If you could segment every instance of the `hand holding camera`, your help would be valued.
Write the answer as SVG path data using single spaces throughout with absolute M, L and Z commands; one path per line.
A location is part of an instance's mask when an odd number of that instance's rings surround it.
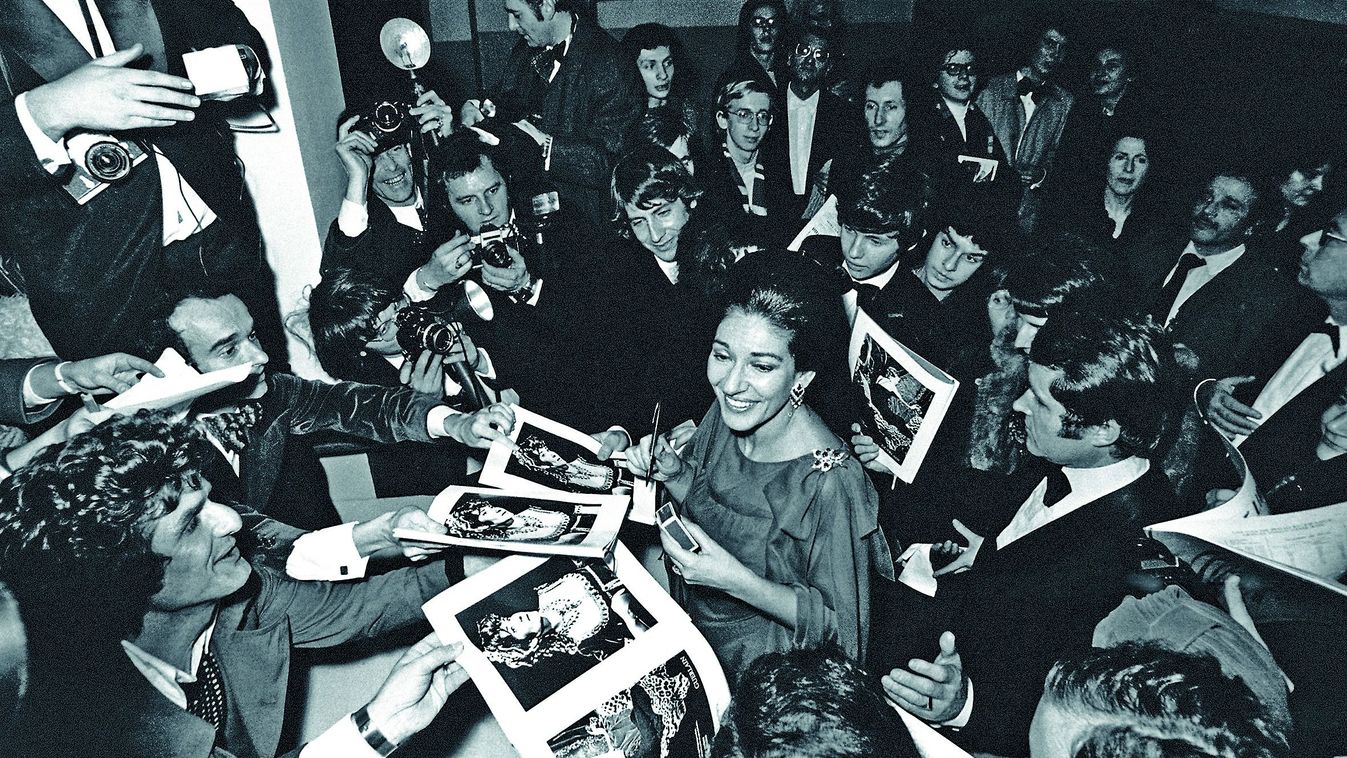
M 441 138 L 450 136 L 453 128 L 453 111 L 434 90 L 426 90 L 417 99 L 416 105 L 409 109 L 409 113 L 418 120 L 420 133 L 433 132 Z
M 375 140 L 368 134 L 355 128 L 361 117 L 357 115 L 351 117 L 339 125 L 335 149 L 341 161 L 348 178 L 346 199 L 362 205 L 366 202 L 367 187 L 373 164 L 373 155 L 377 147 Z
M 468 235 L 458 232 L 448 241 L 438 246 L 432 254 L 430 260 L 416 271 L 416 280 L 418 285 L 428 290 L 437 291 L 447 285 L 461 280 L 471 271 L 474 260 L 474 243 Z
M 522 254 L 516 249 L 507 245 L 502 241 L 481 246 L 482 282 L 486 286 L 505 293 L 517 293 L 529 287 L 532 282 Z

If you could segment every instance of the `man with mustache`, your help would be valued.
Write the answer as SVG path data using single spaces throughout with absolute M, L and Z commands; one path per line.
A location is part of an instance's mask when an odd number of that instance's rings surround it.
M 1238 165 L 1213 169 L 1190 213 L 1188 239 L 1175 256 L 1176 243 L 1147 239 L 1129 256 L 1130 276 L 1124 283 L 1133 288 L 1158 323 L 1165 324 L 1175 343 L 1184 345 L 1195 353 L 1200 377 L 1257 377 L 1242 384 L 1242 390 L 1256 394 L 1275 371 L 1280 362 L 1323 316 L 1323 306 L 1303 291 L 1278 276 L 1269 261 L 1246 245 L 1264 215 L 1264 207 L 1274 192 L 1264 188 L 1254 172 Z

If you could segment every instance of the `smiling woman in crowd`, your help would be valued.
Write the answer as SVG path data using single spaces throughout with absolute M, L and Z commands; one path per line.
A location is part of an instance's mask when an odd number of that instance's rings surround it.
M 864 660 L 869 621 L 871 572 L 892 576 L 892 560 L 876 521 L 877 495 L 857 462 L 804 399 L 838 390 L 815 381 L 841 366 L 829 328 L 843 318 L 836 301 L 815 299 L 800 273 L 780 264 L 769 274 L 761 265 L 746 269 L 717 329 L 705 366 L 717 399 L 680 454 L 662 437 L 655 448 L 655 478 L 664 481 L 699 549 L 694 553 L 663 537 L 672 590 L 718 655 L 727 672 L 738 672 L 760 654 L 835 640 L 853 658 Z M 628 452 L 632 469 L 649 470 L 651 440 Z

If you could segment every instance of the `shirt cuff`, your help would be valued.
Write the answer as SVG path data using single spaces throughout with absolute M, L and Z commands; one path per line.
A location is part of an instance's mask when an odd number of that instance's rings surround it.
M 543 283 L 543 279 L 537 279 L 532 286 L 532 293 L 525 303 L 531 306 L 536 306 L 539 300 Z
M 15 99 L 16 113 L 20 124 L 42 166 L 48 173 L 55 174 L 64 166 L 72 163 L 66 147 L 64 138 L 54 142 L 36 123 L 26 104 L 26 92 L 18 95 Z
M 428 289 L 420 285 L 417 279 L 419 268 L 412 271 L 409 275 L 403 286 L 403 291 L 412 302 L 423 302 L 434 298 L 437 293 L 436 290 Z
M 37 394 L 32 385 L 32 375 L 35 370 L 51 365 L 51 363 L 41 363 L 34 366 L 26 373 L 23 381 L 22 392 L 24 404 L 27 409 L 33 409 L 43 407 L 52 403 L 60 398 L 45 398 Z
M 451 415 L 460 415 L 462 412 L 445 405 L 436 405 L 428 411 L 426 420 L 427 424 L 427 430 L 430 437 L 434 439 L 450 437 L 444 427 L 444 423 Z
M 381 758 L 380 754 L 368 745 L 357 729 L 351 716 L 347 715 L 341 718 L 318 737 L 304 746 L 299 753 L 299 758 Z
M 497 377 L 493 362 L 492 362 L 488 353 L 484 348 L 478 348 L 478 352 L 485 365 L 483 369 L 479 370 L 474 369 L 474 373 L 486 379 L 494 380 Z
M 970 722 L 974 699 L 974 690 L 971 678 L 968 682 L 968 687 L 967 698 L 965 704 L 959 713 L 953 718 L 938 725 L 942 727 L 957 728 L 965 727 Z
M 286 574 L 294 579 L 304 581 L 337 581 L 364 578 L 369 558 L 360 555 L 353 538 L 354 521 L 352 522 L 304 534 L 295 541 L 286 563 Z
M 345 236 L 353 238 L 361 236 L 368 228 L 368 208 L 364 205 L 358 204 L 348 199 L 343 198 L 338 217 L 338 228 Z
M 1206 410 L 1200 402 L 1199 397 L 1201 391 L 1204 386 L 1209 383 L 1219 381 L 1214 378 L 1207 378 L 1198 383 L 1194 388 L 1193 393 L 1193 402 L 1201 419 L 1205 422 L 1207 418 Z

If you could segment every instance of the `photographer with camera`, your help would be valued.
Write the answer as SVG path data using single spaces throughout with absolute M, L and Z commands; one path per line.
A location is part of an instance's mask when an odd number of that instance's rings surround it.
M 37 322 L 60 355 L 80 359 L 133 348 L 146 320 L 144 304 L 168 282 L 230 283 L 251 303 L 269 348 L 284 345 L 269 269 L 265 266 L 256 220 L 245 191 L 221 101 L 260 91 L 267 63 L 263 41 L 234 3 L 224 0 L 155 0 L 138 4 L 87 0 L 87 11 L 71 0 L 45 0 L 16 7 L 0 36 L 8 98 L 0 112 L 0 138 L 8 149 L 0 152 L 0 245 L 18 261 Z M 228 60 L 239 70 L 232 90 L 204 92 L 188 75 L 204 57 L 211 69 Z
M 340 121 L 335 149 L 348 179 L 338 218 L 331 224 L 320 268 L 324 275 L 338 268 L 351 268 L 383 274 L 399 284 L 429 259 L 437 246 L 449 237 L 447 218 L 435 192 L 426 192 L 422 163 L 425 153 L 423 135 L 447 136 L 452 126 L 452 112 L 434 91 L 425 91 L 411 107 L 397 101 L 381 101 Z

